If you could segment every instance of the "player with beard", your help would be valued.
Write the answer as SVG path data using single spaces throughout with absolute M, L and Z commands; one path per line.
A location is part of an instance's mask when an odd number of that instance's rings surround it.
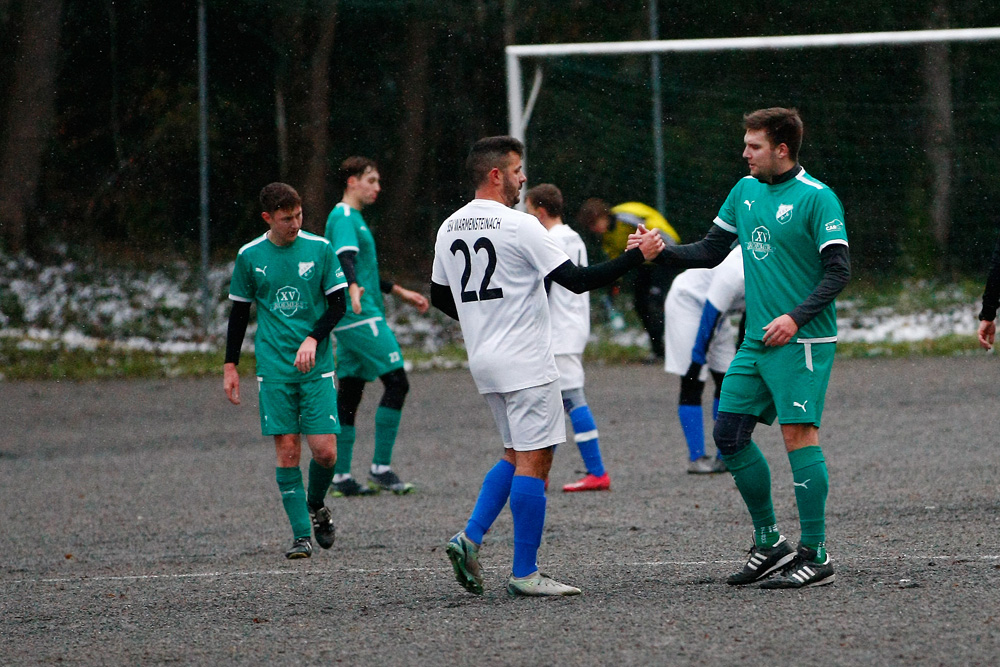
M 533 215 L 511 209 L 519 200 L 519 192 L 526 178 L 522 170 L 523 144 L 511 136 L 481 138 L 471 149 L 466 166 L 475 190 L 475 199 L 447 218 L 437 232 L 430 298 L 433 305 L 460 322 L 473 378 L 492 412 L 505 448 L 499 462 L 487 473 L 466 528 L 452 537 L 445 547 L 459 583 L 471 593 L 483 594 L 483 582 L 478 557 L 483 538 L 509 499 L 514 528 L 514 559 L 506 590 L 513 595 L 544 596 L 580 594 L 580 590 L 541 574 L 536 563 L 545 517 L 545 486 L 555 446 L 565 441 L 565 426 L 561 407 L 558 372 L 553 353 L 545 284 L 546 279 L 577 293 L 604 285 L 663 250 L 663 242 L 658 235 L 645 235 L 638 247 L 607 263 L 578 268 Z
M 733 187 L 706 237 L 697 243 L 667 248 L 656 261 L 676 267 L 713 267 L 721 262 L 738 239 L 744 259 L 746 315 L 745 339 L 724 378 L 714 439 L 752 517 L 755 538 L 745 566 L 726 580 L 731 586 L 760 582 L 781 568 L 781 575 L 762 582 L 761 588 L 798 588 L 830 584 L 836 577 L 826 549 L 825 510 L 829 481 L 825 458 L 819 444 L 819 430 L 837 339 L 835 299 L 850 279 L 850 258 L 842 204 L 830 188 L 807 173 L 797 161 L 803 134 L 803 123 L 796 109 L 768 108 L 744 116 L 744 152 L 751 173 Z M 798 548 L 794 551 L 778 530 L 771 495 L 770 467 L 751 436 L 757 422 L 771 423 L 778 418 L 793 477 L 801 534 Z M 638 243 L 645 235 L 640 228 L 627 245 Z

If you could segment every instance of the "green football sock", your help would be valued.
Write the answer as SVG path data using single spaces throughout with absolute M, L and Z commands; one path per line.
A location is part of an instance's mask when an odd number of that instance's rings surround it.
M 793 474 L 794 489 L 799 513 L 801 530 L 801 544 L 817 549 L 819 560 L 825 559 L 825 504 L 828 492 L 829 478 L 822 451 L 819 446 L 808 446 L 789 452 L 788 456 Z
M 353 448 L 355 443 L 356 433 L 355 427 L 352 425 L 341 424 L 341 432 L 337 437 L 337 459 L 334 469 L 334 473 L 339 475 L 342 474 L 350 475 L 353 453 Z
M 752 440 L 749 445 L 734 454 L 722 456 L 751 515 L 754 527 L 755 544 L 760 547 L 772 547 L 779 538 L 771 495 L 771 483 L 768 463 L 756 444 Z
M 276 467 L 276 478 L 285 511 L 290 521 L 295 539 L 311 536 L 311 523 L 306 502 L 306 497 L 301 470 L 297 467 Z
M 377 465 L 390 465 L 394 446 L 398 432 L 402 411 L 382 406 L 378 406 L 375 415 L 375 444 L 372 464 Z
M 324 499 L 329 487 L 334 474 L 334 467 L 323 467 L 314 460 L 310 460 L 309 469 L 309 482 L 307 495 L 308 507 L 318 509 L 324 505 Z

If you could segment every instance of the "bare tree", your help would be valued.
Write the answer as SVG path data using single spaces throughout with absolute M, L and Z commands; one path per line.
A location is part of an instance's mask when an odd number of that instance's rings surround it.
M 57 76 L 58 52 L 63 4 L 61 0 L 25 0 L 22 4 L 22 26 L 11 86 L 7 95 L 8 106 L 4 133 L 2 161 L 0 168 L 0 233 L 8 250 L 18 252 L 25 250 L 29 242 L 28 220 L 35 207 L 39 181 L 45 154 L 50 142 L 55 110 L 55 84 Z
M 418 250 L 414 245 L 416 234 L 414 215 L 418 187 L 423 178 L 427 149 L 427 131 L 428 101 L 431 97 L 429 51 L 433 36 L 433 26 L 430 20 L 415 16 L 408 30 L 404 49 L 405 65 L 401 73 L 400 89 L 403 111 L 401 134 L 403 138 L 395 162 L 392 179 L 387 188 L 387 205 L 386 220 L 391 224 L 383 225 L 379 243 L 388 268 L 396 270 L 412 266 Z
M 328 159 L 330 103 L 330 61 L 333 48 L 337 13 L 337 0 L 324 3 L 319 22 L 319 37 L 311 58 L 307 125 L 303 128 L 309 152 L 306 170 L 303 204 L 311 230 L 320 234 L 324 231 L 326 204 L 326 191 Z
M 940 272 L 949 268 L 949 240 L 952 223 L 951 207 L 955 133 L 953 122 L 953 106 L 951 80 L 950 46 L 946 43 L 926 45 L 923 60 L 924 94 L 928 117 L 925 140 L 926 152 L 931 172 L 931 231 L 939 252 L 936 267 Z M 934 28 L 947 27 L 949 19 L 947 0 L 934 0 L 929 27 Z

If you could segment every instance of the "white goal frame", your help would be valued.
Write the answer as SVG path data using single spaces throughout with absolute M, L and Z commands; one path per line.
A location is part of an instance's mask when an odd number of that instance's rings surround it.
M 949 42 L 963 42 L 1000 40 L 1000 27 L 981 28 L 783 36 L 641 41 L 520 45 L 513 45 L 505 47 L 508 96 L 509 134 L 525 143 L 527 127 L 542 84 L 543 74 L 541 64 L 536 66 L 532 88 L 528 101 L 525 106 L 521 60 L 526 59 L 540 59 L 570 56 L 610 56 L 680 52 L 702 52 L 736 50 L 773 50 L 890 45 L 910 45 Z M 527 155 L 523 161 L 527 173 Z

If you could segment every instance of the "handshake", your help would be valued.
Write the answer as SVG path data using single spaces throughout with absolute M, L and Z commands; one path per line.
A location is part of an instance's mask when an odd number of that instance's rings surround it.
M 650 261 L 657 257 L 664 248 L 665 244 L 661 235 L 657 232 L 646 229 L 644 225 L 640 224 L 635 232 L 629 235 L 626 247 L 626 251 L 636 248 L 640 249 L 646 261 Z

